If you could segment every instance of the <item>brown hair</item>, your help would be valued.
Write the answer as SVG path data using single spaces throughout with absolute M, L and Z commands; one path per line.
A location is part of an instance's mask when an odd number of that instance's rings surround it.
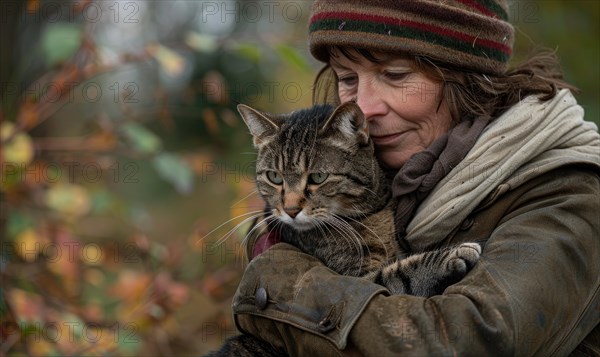
M 558 58 L 555 53 L 547 49 L 538 48 L 530 57 L 515 67 L 499 75 L 484 74 L 472 71 L 466 71 L 443 64 L 422 56 L 412 57 L 407 57 L 412 63 L 415 69 L 421 72 L 434 81 L 443 84 L 441 100 L 445 99 L 454 122 L 483 115 L 495 118 L 525 97 L 531 95 L 539 95 L 540 101 L 547 101 L 553 98 L 559 89 L 567 88 L 574 91 L 578 89 L 564 81 Z M 323 102 L 340 103 L 337 94 L 337 77 L 330 67 L 326 65 L 316 77 L 313 95 L 313 103 Z M 349 49 L 342 47 L 331 47 L 329 56 L 336 56 L 339 52 L 353 61 L 358 61 L 357 55 L 376 63 L 380 62 L 389 58 L 390 54 L 376 53 L 362 49 Z

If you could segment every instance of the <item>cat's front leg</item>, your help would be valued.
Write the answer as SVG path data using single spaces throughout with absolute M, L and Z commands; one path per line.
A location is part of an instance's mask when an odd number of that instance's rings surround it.
M 481 253 L 481 246 L 476 243 L 464 243 L 457 246 L 413 255 L 406 258 L 397 260 L 385 266 L 377 272 L 369 274 L 367 277 L 376 283 L 384 286 L 393 294 L 406 294 L 427 297 L 441 293 L 449 286 L 461 280 L 478 261 Z
M 446 257 L 446 262 L 448 269 L 449 278 L 452 279 L 453 276 L 457 283 L 469 272 L 478 261 L 482 251 L 481 246 L 477 243 L 464 243 L 448 249 L 450 254 Z

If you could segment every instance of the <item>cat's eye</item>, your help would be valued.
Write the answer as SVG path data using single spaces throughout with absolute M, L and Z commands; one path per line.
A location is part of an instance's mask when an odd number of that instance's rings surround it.
M 278 185 L 282 184 L 283 180 L 282 176 L 276 172 L 274 171 L 267 171 L 266 174 L 267 177 L 271 183 Z
M 328 175 L 329 174 L 323 173 L 311 173 L 309 176 L 309 183 L 312 184 L 320 184 L 324 182 L 327 179 Z

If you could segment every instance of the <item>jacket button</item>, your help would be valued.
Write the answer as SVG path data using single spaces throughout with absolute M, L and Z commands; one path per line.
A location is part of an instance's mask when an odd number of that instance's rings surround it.
M 335 328 L 337 319 L 336 318 L 336 306 L 332 305 L 327 313 L 321 320 L 317 325 L 317 330 L 318 330 L 323 333 L 329 332 Z
M 335 326 L 334 321 L 333 321 L 328 317 L 326 317 L 318 323 L 318 330 L 319 330 L 324 333 L 334 329 Z
M 317 329 L 322 332 L 327 332 L 333 330 L 333 329 L 335 326 L 332 321 L 328 319 L 323 319 L 325 320 L 320 321 L 318 325 L 317 324 Z
M 258 309 L 263 310 L 266 308 L 267 302 L 267 293 L 265 288 L 261 287 L 256 291 L 255 298 L 255 304 Z

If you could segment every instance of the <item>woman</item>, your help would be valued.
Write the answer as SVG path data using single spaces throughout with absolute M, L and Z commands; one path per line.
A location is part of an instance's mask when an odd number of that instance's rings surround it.
M 507 0 L 471 1 L 329 1 L 317 0 L 312 7 L 309 38 L 312 55 L 327 64 L 316 81 L 315 101 L 345 102 L 354 99 L 365 113 L 381 164 L 396 172 L 392 189 L 399 202 L 395 220 L 404 248 L 412 252 L 475 240 L 483 245 L 482 259 L 462 281 L 447 288 L 442 295 L 425 298 L 403 295 L 389 296 L 382 287 L 367 281 L 323 271 L 321 262 L 286 244 L 275 244 L 267 254 L 257 255 L 272 244 L 265 235 L 249 244 L 253 256 L 232 304 L 238 329 L 263 341 L 265 348 L 292 355 L 314 356 L 357 355 L 543 355 L 592 354 L 600 352 L 600 224 L 598 219 L 600 187 L 600 139 L 595 124 L 583 121 L 583 113 L 555 68 L 555 58 L 544 53 L 509 71 L 506 66 L 511 55 L 514 29 L 507 19 Z M 274 277 L 283 265 L 287 275 Z

